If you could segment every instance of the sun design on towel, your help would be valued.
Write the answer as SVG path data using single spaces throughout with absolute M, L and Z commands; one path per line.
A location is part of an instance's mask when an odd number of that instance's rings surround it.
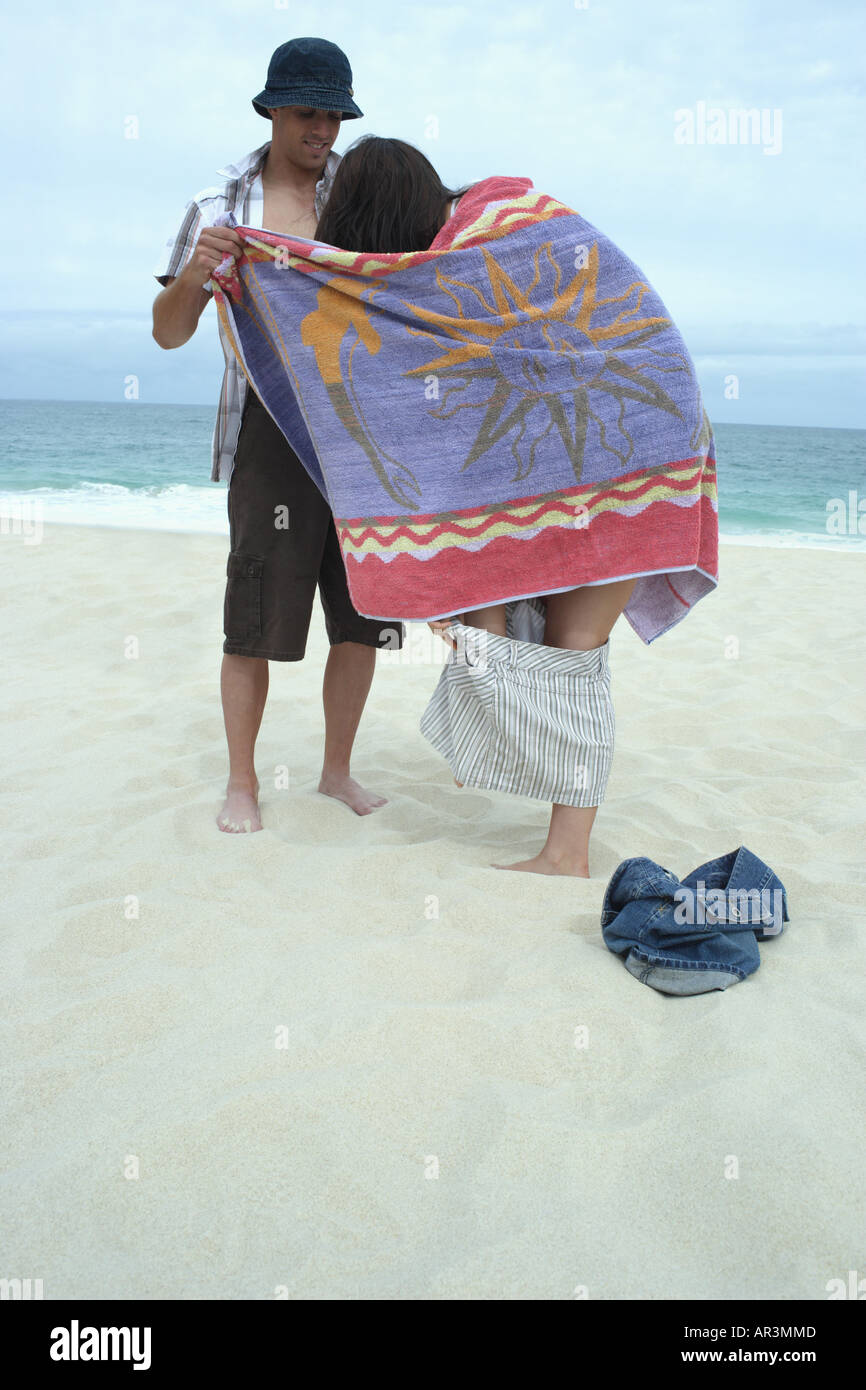
M 438 407 L 429 413 L 444 420 L 464 410 L 483 411 L 477 435 L 462 466 L 464 470 L 506 436 L 517 466 L 514 482 L 530 476 L 541 441 L 557 431 L 579 483 L 588 429 L 595 422 L 601 447 L 626 465 L 635 447 L 626 425 L 630 401 L 683 418 L 677 404 L 651 373 L 690 372 L 682 352 L 666 352 L 648 345 L 672 326 L 667 316 L 641 316 L 641 302 L 650 291 L 646 283 L 635 281 L 617 297 L 598 299 L 599 248 L 594 244 L 568 284 L 548 241 L 533 255 L 531 282 L 522 289 L 486 248 L 482 247 L 490 293 L 486 294 L 477 285 L 451 278 L 436 266 L 438 287 L 456 303 L 457 315 L 450 318 L 407 304 L 417 320 L 430 322 L 432 328 L 408 327 L 411 336 L 454 340 L 454 346 L 405 373 L 406 377 L 430 376 L 447 382 Z M 539 288 L 544 302 L 533 304 L 531 295 Z

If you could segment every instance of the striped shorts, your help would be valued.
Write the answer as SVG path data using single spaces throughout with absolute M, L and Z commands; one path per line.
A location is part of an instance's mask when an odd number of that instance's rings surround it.
M 490 634 L 455 621 L 448 633 L 458 642 L 450 654 L 419 725 L 422 733 L 448 762 L 457 781 L 469 786 L 512 793 L 553 803 L 581 807 L 595 807 L 603 800 L 612 760 L 615 728 L 608 657 L 609 639 L 599 648 L 583 651 L 562 649 Z

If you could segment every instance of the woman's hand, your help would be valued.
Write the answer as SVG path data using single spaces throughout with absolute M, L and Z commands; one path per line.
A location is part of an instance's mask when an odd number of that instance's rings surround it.
M 433 632 L 438 634 L 450 645 L 452 649 L 456 650 L 457 646 L 456 640 L 447 634 L 454 621 L 453 617 L 444 619 L 429 621 L 428 625 Z

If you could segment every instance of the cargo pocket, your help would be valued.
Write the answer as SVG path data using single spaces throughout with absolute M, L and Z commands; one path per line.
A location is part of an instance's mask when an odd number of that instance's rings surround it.
M 236 641 L 262 637 L 262 587 L 263 559 L 234 552 L 229 554 L 227 565 L 227 581 L 224 604 L 224 633 L 227 639 Z

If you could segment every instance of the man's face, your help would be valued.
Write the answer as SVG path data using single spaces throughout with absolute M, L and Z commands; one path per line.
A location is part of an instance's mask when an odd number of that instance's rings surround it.
M 342 117 L 340 112 L 293 106 L 271 109 L 273 128 L 272 143 L 295 164 L 304 169 L 319 169 L 324 165 L 331 148 L 338 136 Z

